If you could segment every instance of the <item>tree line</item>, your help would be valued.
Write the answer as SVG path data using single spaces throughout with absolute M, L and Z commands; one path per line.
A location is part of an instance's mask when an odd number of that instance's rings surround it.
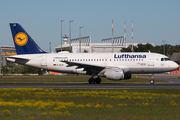
M 1 72 L 3 74 L 35 74 L 42 75 L 44 71 L 43 70 L 32 67 L 26 66 L 21 66 L 23 65 L 17 66 L 17 65 L 13 63 L 14 64 L 5 65 L 7 66 L 2 67 Z
M 164 45 L 158 46 L 160 45 L 154 46 L 152 44 L 146 43 L 148 44 L 138 44 L 137 46 L 133 46 L 134 53 L 135 52 L 148 52 L 150 49 L 150 53 L 151 52 L 157 53 L 164 54 Z M 171 57 L 173 53 L 179 53 L 180 51 L 180 45 L 177 45 L 173 46 L 169 44 L 165 44 L 165 55 L 168 55 L 166 56 Z M 132 52 L 131 47 L 132 49 L 132 45 L 128 46 L 128 48 L 123 48 L 119 51 L 124 52 Z

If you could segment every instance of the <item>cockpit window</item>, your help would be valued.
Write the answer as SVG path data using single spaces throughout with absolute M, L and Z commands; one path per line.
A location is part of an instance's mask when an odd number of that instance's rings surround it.
M 161 61 L 171 61 L 170 58 L 161 58 Z

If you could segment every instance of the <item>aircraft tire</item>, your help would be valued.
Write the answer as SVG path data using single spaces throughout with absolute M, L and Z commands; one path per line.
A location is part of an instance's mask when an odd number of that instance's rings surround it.
M 101 77 L 100 79 L 99 77 L 95 79 L 96 84 L 100 84 L 101 82 Z
M 90 78 L 89 80 L 89 84 L 95 84 L 95 82 L 94 78 Z
M 154 80 L 150 80 L 150 84 L 154 84 Z

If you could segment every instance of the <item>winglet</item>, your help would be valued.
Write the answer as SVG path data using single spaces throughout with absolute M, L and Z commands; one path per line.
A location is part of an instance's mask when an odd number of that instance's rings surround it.
M 16 23 L 10 23 L 10 27 L 11 29 L 12 35 L 16 50 L 17 54 L 32 54 L 43 53 L 47 53 L 41 49 L 28 34 L 22 27 L 20 24 Z

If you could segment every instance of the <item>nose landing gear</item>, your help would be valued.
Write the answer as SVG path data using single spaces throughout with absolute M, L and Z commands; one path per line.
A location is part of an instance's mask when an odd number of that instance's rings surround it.
M 153 78 L 152 74 L 150 74 L 150 84 L 154 84 L 155 81 L 153 80 L 154 76 Z

